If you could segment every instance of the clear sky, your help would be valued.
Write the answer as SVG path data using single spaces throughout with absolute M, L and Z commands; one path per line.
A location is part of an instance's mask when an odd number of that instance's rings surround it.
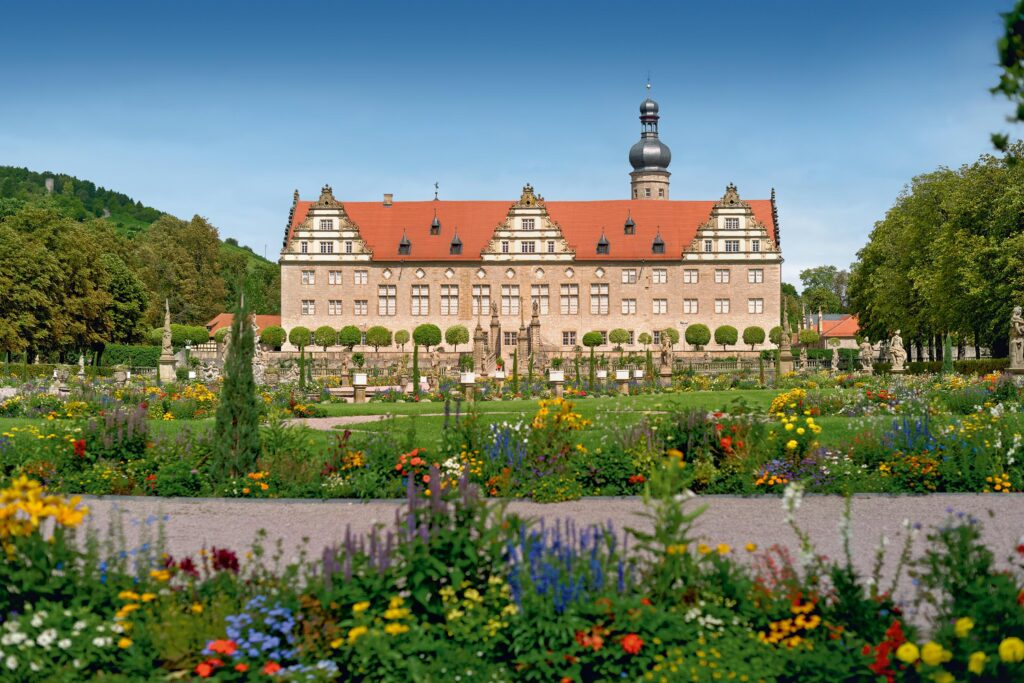
M 1008 128 L 1009 104 L 987 93 L 997 79 L 995 44 L 1009 0 L 674 2 L 282 2 L 189 1 L 75 2 L 6 2 L 0 23 L 0 163 L 77 175 L 182 217 L 206 215 L 223 233 L 275 258 L 294 189 L 310 199 L 328 182 L 341 200 L 375 200 L 390 191 L 397 201 L 431 199 L 438 180 L 442 199 L 515 199 L 526 181 L 551 200 L 628 198 L 628 148 L 639 136 L 638 107 L 649 71 L 662 116 L 661 135 L 673 151 L 671 189 L 673 199 L 717 199 L 731 180 L 747 198 L 764 198 L 776 187 L 787 281 L 797 282 L 799 269 L 824 263 L 847 267 L 873 227 L 911 177 L 942 165 L 957 166 L 991 150 L 989 133 Z

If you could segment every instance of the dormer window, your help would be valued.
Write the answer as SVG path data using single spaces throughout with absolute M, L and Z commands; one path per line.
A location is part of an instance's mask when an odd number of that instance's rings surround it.
M 726 217 L 724 223 L 724 227 L 728 230 L 737 230 L 740 228 L 739 217 Z
M 604 233 L 602 232 L 601 236 L 597 244 L 596 253 L 600 255 L 602 254 L 607 255 L 610 253 L 610 243 L 606 238 Z
M 661 237 L 659 232 L 654 239 L 652 246 L 652 254 L 665 254 L 665 243 Z
M 629 235 L 635 234 L 635 223 L 631 216 L 628 216 L 624 225 L 624 234 Z
M 403 237 L 399 244 L 398 251 L 398 255 L 411 255 L 411 243 L 408 239 L 406 234 L 403 232 Z
M 450 255 L 462 255 L 462 243 L 456 232 L 451 241 L 450 246 Z
M 435 236 L 440 234 L 441 224 L 439 220 L 435 211 L 433 219 L 430 226 L 430 230 L 429 234 Z

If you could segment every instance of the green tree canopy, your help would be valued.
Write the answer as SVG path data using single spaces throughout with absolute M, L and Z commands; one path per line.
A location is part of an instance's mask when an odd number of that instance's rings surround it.
M 711 339 L 711 334 L 710 329 L 705 325 L 700 323 L 687 326 L 685 333 L 685 338 L 687 343 L 699 348 L 708 344 Z
M 798 338 L 801 343 L 808 346 L 816 344 L 820 339 L 820 335 L 815 329 L 804 329 L 799 332 Z
M 347 325 L 340 330 L 338 334 L 337 342 L 351 351 L 355 345 L 359 345 L 362 340 L 362 332 L 356 325 Z
M 339 335 L 335 329 L 328 325 L 324 325 L 317 328 L 313 333 L 313 343 L 317 346 L 321 346 L 326 353 L 328 347 L 332 346 L 338 343 Z
M 280 350 L 287 338 L 286 332 L 281 326 L 275 325 L 270 325 L 263 329 L 260 334 L 260 342 L 270 348 L 276 350 Z
M 679 343 L 680 339 L 680 335 L 679 331 L 675 328 L 667 328 L 662 331 L 662 335 L 667 335 L 671 342 L 673 346 Z
M 782 326 L 774 326 L 769 332 L 769 340 L 773 345 L 778 346 L 781 344 L 782 336 Z
M 392 343 L 392 332 L 385 327 L 379 325 L 370 327 L 366 332 L 366 340 L 367 344 L 373 346 L 375 353 L 381 347 L 389 347 Z
M 455 325 L 448 328 L 445 332 L 445 342 L 453 347 L 453 350 L 457 351 L 458 345 L 468 343 L 470 339 L 469 331 L 464 325 Z
M 149 294 L 140 278 L 136 274 L 116 253 L 104 253 L 100 259 L 109 276 L 109 290 L 111 301 L 108 311 L 111 324 L 108 342 L 116 344 L 131 344 L 142 338 L 144 332 L 143 321 L 149 302 Z
M 249 312 L 242 297 L 241 304 L 235 312 L 231 329 L 231 342 L 224 365 L 224 382 L 220 393 L 215 422 L 213 444 L 215 468 L 220 471 L 221 476 L 242 476 L 255 470 L 261 447 L 259 424 L 260 413 L 257 401 L 252 365 L 254 350 L 254 332 L 249 320 Z
M 399 345 L 402 350 L 404 350 L 404 345 L 410 341 L 410 333 L 406 330 L 399 330 L 394 333 L 394 342 Z
M 310 344 L 312 340 L 312 334 L 310 330 L 303 326 L 295 326 L 289 333 L 288 339 L 291 344 L 297 347 L 301 350 Z
M 584 334 L 582 338 L 582 344 L 587 347 L 592 349 L 601 345 L 604 343 L 604 337 L 599 331 L 592 331 Z
M 735 345 L 738 340 L 738 332 L 736 328 L 730 325 L 722 325 L 715 329 L 714 336 L 716 343 L 722 345 L 724 351 L 726 346 Z
M 751 326 L 744 329 L 742 337 L 744 343 L 750 345 L 752 350 L 755 345 L 763 343 L 765 339 L 765 331 L 762 327 L 756 326 Z
M 622 345 L 627 343 L 629 340 L 629 332 L 622 328 L 615 328 L 609 332 L 608 338 L 611 343 L 615 344 L 617 350 L 622 351 Z
M 816 313 L 820 310 L 826 313 L 841 313 L 846 311 L 847 289 L 849 273 L 834 266 L 828 265 L 803 270 L 799 275 L 804 288 L 801 297 L 802 301 L 808 308 L 810 312 Z
M 427 323 L 419 325 L 414 329 L 412 337 L 415 342 L 418 346 L 424 346 L 429 352 L 430 346 L 435 346 L 441 343 L 442 337 L 440 328 L 436 325 Z
M 645 332 L 639 334 L 637 338 L 638 342 L 646 348 L 649 345 L 653 342 L 652 334 Z

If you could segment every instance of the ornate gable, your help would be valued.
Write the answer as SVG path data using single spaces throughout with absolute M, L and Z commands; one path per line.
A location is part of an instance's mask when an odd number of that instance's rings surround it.
M 536 193 L 528 182 L 523 188 L 520 199 L 511 205 L 505 220 L 496 226 L 491 240 L 481 252 L 481 260 L 488 261 L 572 261 L 576 255 L 565 239 L 559 224 L 550 218 L 543 196 Z
M 368 261 L 372 259 L 372 252 L 361 237 L 359 227 L 348 215 L 343 204 L 334 197 L 331 186 L 325 184 L 322 188 L 319 198 L 311 204 L 304 219 L 296 226 L 291 239 L 282 253 L 282 258 L 289 260 L 311 260 L 337 262 L 353 262 Z
M 698 227 L 695 237 L 682 254 L 683 260 L 738 260 L 777 261 L 781 260 L 780 252 L 771 238 L 765 225 L 756 218 L 750 204 L 741 198 L 737 188 L 733 183 L 729 183 L 722 198 L 713 204 L 708 220 Z

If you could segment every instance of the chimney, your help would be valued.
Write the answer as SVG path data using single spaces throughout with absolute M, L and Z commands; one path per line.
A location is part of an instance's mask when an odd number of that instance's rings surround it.
M 390 207 L 393 202 L 393 193 L 383 193 L 383 207 Z

